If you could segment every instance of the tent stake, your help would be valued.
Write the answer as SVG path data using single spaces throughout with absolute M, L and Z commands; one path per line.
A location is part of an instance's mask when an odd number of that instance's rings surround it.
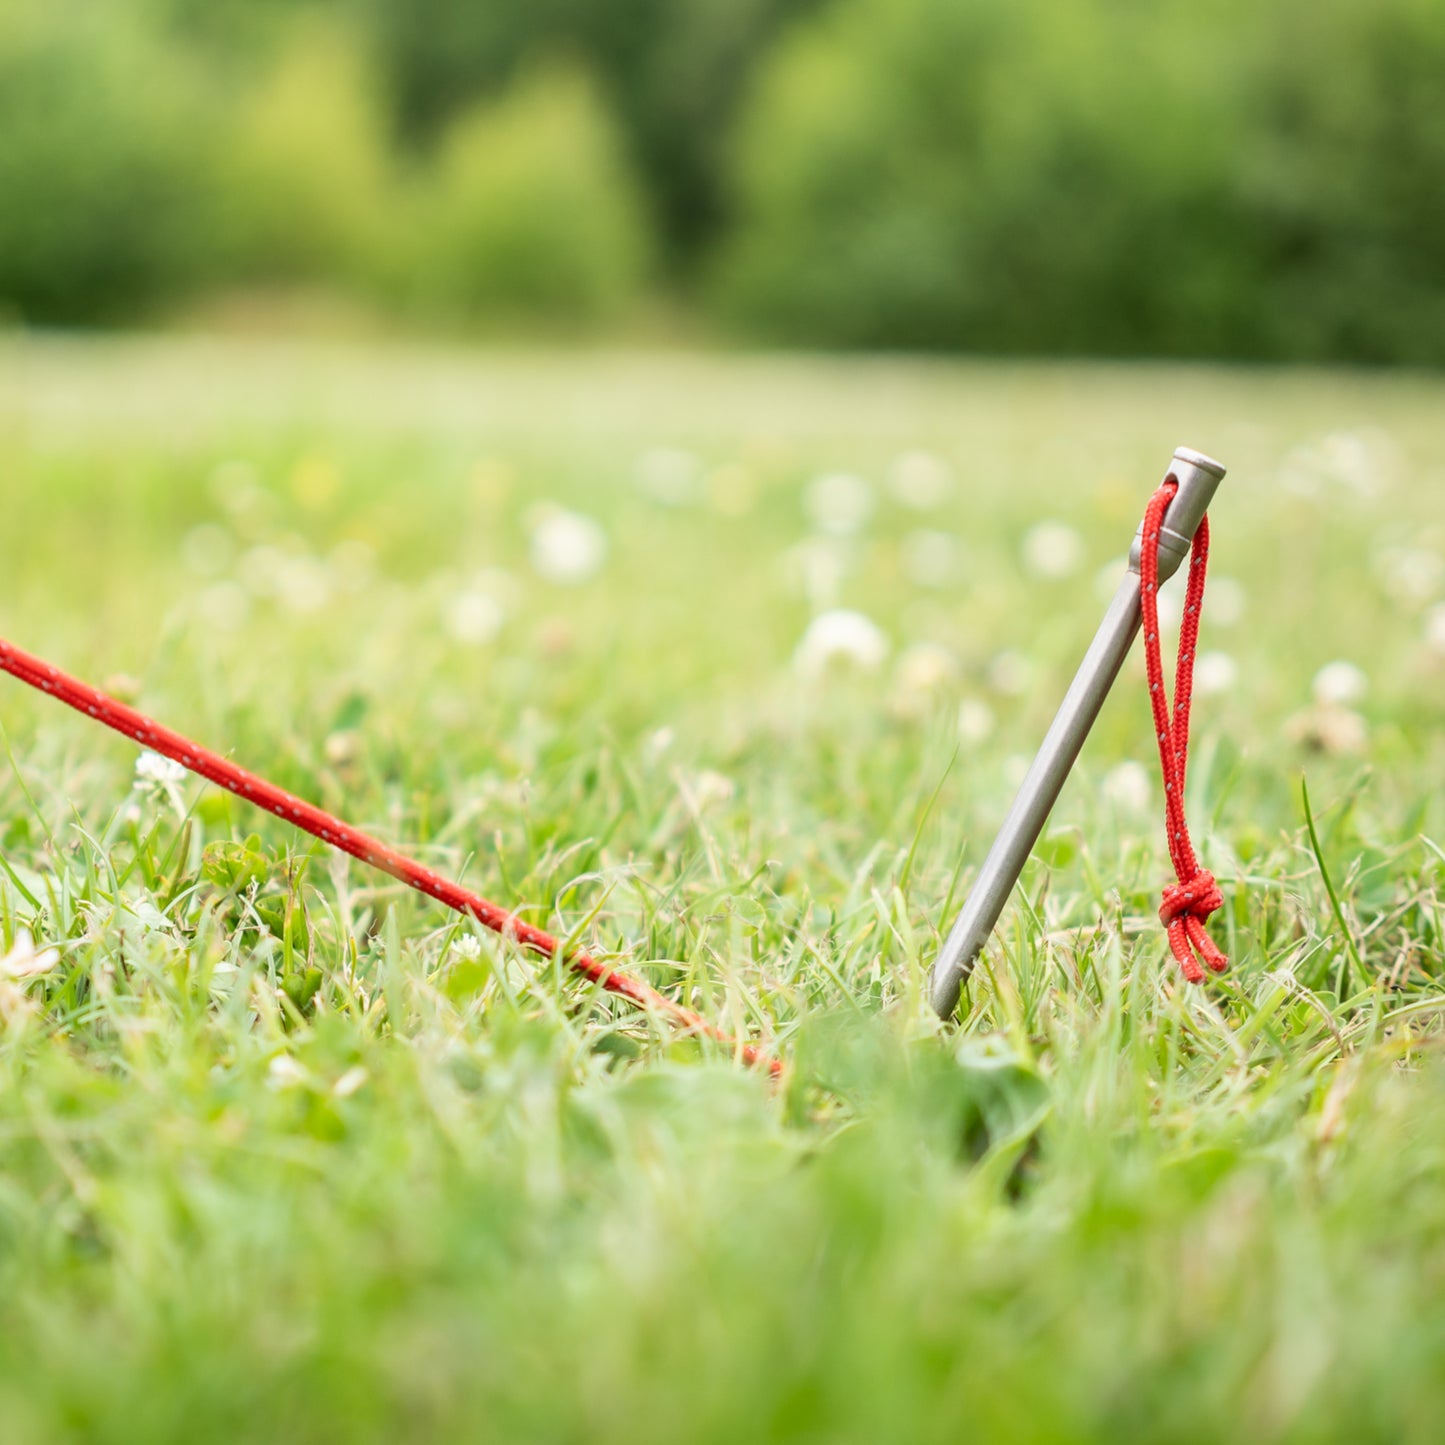
M 930 985 L 932 1007 L 947 1019 L 957 1007 L 960 992 L 1007 902 L 1140 627 L 1139 569 L 1140 537 L 1136 534 L 1124 577 L 987 856 L 977 880 L 934 965 Z M 1193 537 L 1226 471 L 1223 465 L 1199 452 L 1181 447 L 1175 451 L 1168 473 L 1178 481 L 1178 492 L 1165 514 L 1159 550 L 1160 582 L 1175 573 L 1188 554 Z

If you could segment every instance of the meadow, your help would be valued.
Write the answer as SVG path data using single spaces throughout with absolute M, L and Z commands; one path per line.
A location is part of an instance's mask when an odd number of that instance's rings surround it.
M 786 1063 L 779 1084 L 712 1041 L 686 1037 L 367 871 L 0 676 L 0 1433 L 8 1445 L 61 1440 L 1436 1440 L 1445 1403 L 1445 923 L 1445 462 L 1438 451 L 1445 381 L 1409 373 L 442 350 L 176 339 L 12 338 L 0 343 L 0 466 L 6 502 L 0 632 L 645 978 Z M 1153 915 L 1169 867 L 1140 657 L 1132 658 L 952 1024 L 929 1014 L 926 971 L 1095 624 L 1146 500 L 1180 442 L 1224 460 L 1201 650 L 1189 814 L 1228 902 L 1211 926 L 1233 963 L 1221 982 L 1184 987 Z

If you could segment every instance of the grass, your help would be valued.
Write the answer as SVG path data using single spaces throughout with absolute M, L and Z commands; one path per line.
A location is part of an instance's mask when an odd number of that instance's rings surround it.
M 135 790 L 133 749 L 4 678 L 0 931 L 59 950 L 50 970 L 0 982 L 0 1417 L 5 1441 L 236 1440 L 1435 1440 L 1445 1399 L 1445 932 L 1445 665 L 1426 637 L 1443 554 L 1438 380 L 1367 375 L 580 356 L 497 359 L 156 342 L 11 341 L 0 350 L 0 456 L 7 500 L 3 635 L 137 698 L 139 705 L 614 958 L 790 1062 L 782 1087 L 492 939 L 195 781 Z M 1202 646 L 1234 660 L 1236 684 L 1197 700 L 1190 815 L 1229 902 L 1212 926 L 1234 962 L 1219 985 L 1182 987 L 1151 914 L 1167 871 L 1149 740 L 1138 659 L 1112 699 L 953 1028 L 928 1015 L 925 971 L 1102 606 L 1094 575 L 1119 555 L 1175 443 L 1204 447 L 1232 465 L 1215 512 L 1217 605 Z M 894 646 L 881 670 L 801 677 L 792 658 L 814 607 L 830 599 L 871 616 Z M 574 588 L 544 585 L 528 562 L 529 531 L 546 501 L 596 518 L 610 542 L 602 571 Z M 805 550 L 809 479 L 840 469 L 870 480 L 876 507 L 858 535 Z M 949 462 L 958 486 L 939 510 L 915 515 L 882 485 L 897 454 L 921 447 Z M 1033 579 L 1019 562 L 1030 527 L 1052 517 L 1078 533 L 1084 560 L 1069 580 Z M 1342 658 L 1369 680 L 1356 718 L 1311 703 L 1311 678 Z M 930 588 L 917 585 L 918 528 L 954 534 L 962 559 Z M 664 507 L 636 486 L 641 469 L 684 503 Z

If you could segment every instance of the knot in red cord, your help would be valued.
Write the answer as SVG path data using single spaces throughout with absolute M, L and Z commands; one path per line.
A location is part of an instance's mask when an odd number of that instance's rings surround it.
M 1209 871 L 1201 869 L 1193 878 L 1175 885 L 1169 885 L 1164 888 L 1159 913 L 1160 920 L 1167 926 L 1182 917 L 1191 916 L 1203 923 L 1214 912 L 1223 906 L 1224 900 L 1214 877 Z
M 1184 807 L 1193 676 L 1209 551 L 1208 518 L 1201 519 L 1192 544 L 1184 612 L 1181 620 L 1173 717 L 1163 682 L 1158 613 L 1158 550 L 1164 515 L 1179 486 L 1171 474 L 1151 499 L 1144 517 L 1140 563 L 1140 592 L 1150 699 L 1164 782 L 1169 848 L 1178 883 L 1164 888 L 1159 915 L 1167 929 L 1170 946 L 1186 980 L 1196 984 L 1206 977 L 1200 961 L 1215 973 L 1225 971 L 1228 960 L 1206 933 L 1203 922 L 1225 902 L 1212 874 L 1199 865 L 1189 832 Z
M 1189 880 L 1163 888 L 1159 917 L 1166 927 L 1171 950 L 1187 982 L 1200 983 L 1206 977 L 1199 965 L 1200 958 L 1213 972 L 1223 972 L 1227 967 L 1228 959 L 1217 947 L 1202 926 L 1210 915 L 1224 905 L 1224 899 L 1212 874 L 1202 868 Z

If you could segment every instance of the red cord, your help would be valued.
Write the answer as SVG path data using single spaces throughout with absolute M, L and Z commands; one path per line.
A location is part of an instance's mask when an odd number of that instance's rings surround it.
M 600 963 L 582 950 L 568 950 L 562 942 L 506 910 L 434 872 L 352 826 L 238 766 L 0 638 L 0 669 L 244 799 L 273 813 L 332 846 L 354 856 L 539 955 L 562 958 L 575 971 L 641 1007 L 667 1016 L 687 1032 L 707 1035 L 730 1046 L 748 1064 L 763 1064 L 776 1077 L 782 1065 L 753 1044 L 737 1042 L 693 1011 L 668 998 L 638 978 Z
M 1164 888 L 1159 915 L 1167 929 L 1170 947 L 1187 981 L 1201 983 L 1205 976 L 1200 960 L 1216 973 L 1224 972 L 1229 961 L 1205 932 L 1204 921 L 1225 902 L 1212 874 L 1199 866 L 1185 816 L 1185 789 L 1194 667 L 1209 554 L 1208 517 L 1201 519 L 1192 544 L 1185 605 L 1181 622 L 1172 722 L 1164 684 L 1159 638 L 1158 601 L 1158 555 L 1160 532 L 1165 512 L 1179 485 L 1171 474 L 1151 498 L 1144 517 L 1140 564 L 1140 590 L 1150 699 L 1164 781 L 1169 848 L 1178 884 Z

